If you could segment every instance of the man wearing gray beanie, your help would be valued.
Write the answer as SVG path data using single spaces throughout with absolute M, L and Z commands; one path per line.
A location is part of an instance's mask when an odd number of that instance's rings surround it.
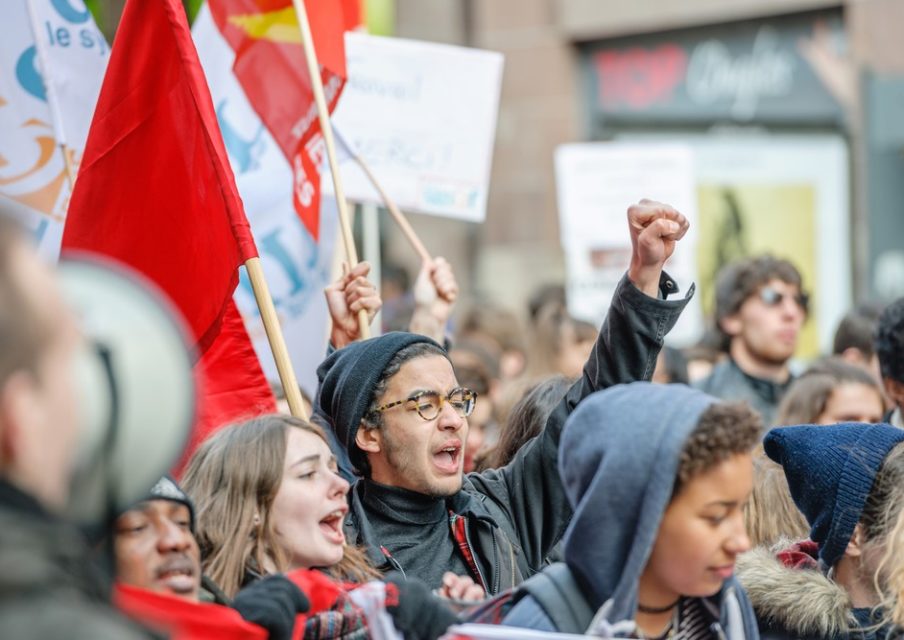
M 674 325 L 693 293 L 693 286 L 683 300 L 665 300 L 679 288 L 661 269 L 689 227 L 685 217 L 669 205 L 645 200 L 627 209 L 632 248 L 630 267 L 618 286 L 598 339 L 581 375 L 552 413 L 542 434 L 526 444 L 507 467 L 465 475 L 461 472 L 468 429 L 467 418 L 478 400 L 471 390 L 460 388 L 446 352 L 433 340 L 416 334 L 396 332 L 350 345 L 331 354 L 318 368 L 319 388 L 314 411 L 329 422 L 362 477 L 349 492 L 350 509 L 343 528 L 348 543 L 362 546 L 375 566 L 384 571 L 397 570 L 439 588 L 448 572 L 470 577 L 491 595 L 516 585 L 539 570 L 567 527 L 571 513 L 557 469 L 558 447 L 564 421 L 582 399 L 601 388 L 650 378 L 665 335 Z

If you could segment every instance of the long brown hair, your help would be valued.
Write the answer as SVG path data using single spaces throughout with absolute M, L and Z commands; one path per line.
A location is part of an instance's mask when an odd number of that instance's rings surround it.
M 197 537 L 202 553 L 204 571 L 229 597 L 233 597 L 242 585 L 246 573 L 249 569 L 261 572 L 268 566 L 275 566 L 278 572 L 289 570 L 288 558 L 277 540 L 271 518 L 271 509 L 283 477 L 289 428 L 297 428 L 314 434 L 326 441 L 325 435 L 318 426 L 290 416 L 274 414 L 263 416 L 221 429 L 204 442 L 191 457 L 181 484 L 196 504 Z M 364 582 L 380 575 L 369 565 L 363 551 L 346 545 L 342 559 L 336 566 L 325 568 L 328 574 L 340 580 Z

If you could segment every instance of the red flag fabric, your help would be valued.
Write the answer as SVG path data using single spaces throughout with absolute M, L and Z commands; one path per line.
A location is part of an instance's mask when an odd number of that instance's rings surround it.
M 229 607 L 211 603 L 193 602 L 177 597 L 118 583 L 114 591 L 114 601 L 117 607 L 130 618 L 154 630 L 162 632 L 173 640 L 268 640 L 269 632 L 262 627 L 244 620 L 237 611 Z M 153 0 L 140 0 L 147 3 Z
M 319 234 L 320 162 L 322 142 L 316 107 L 292 0 L 209 0 L 209 6 L 216 25 L 236 54 L 233 69 L 251 104 L 275 139 L 292 167 L 294 175 L 294 206 L 304 225 L 316 240 Z M 305 5 L 320 67 L 325 97 L 331 112 L 336 106 L 346 79 L 344 31 L 360 25 L 361 13 L 360 0 L 316 1 L 305 0 Z
M 209 92 L 180 0 L 128 0 L 116 36 L 69 209 L 62 242 L 63 250 L 86 250 L 110 256 L 142 272 L 160 286 L 187 319 L 204 365 L 196 368 L 203 376 L 201 414 L 208 423 L 198 428 L 206 433 L 210 428 L 243 417 L 275 410 L 275 401 L 241 322 L 231 322 L 233 292 L 238 284 L 238 267 L 257 252 L 227 158 Z M 233 394 L 227 406 L 215 396 L 227 388 Z

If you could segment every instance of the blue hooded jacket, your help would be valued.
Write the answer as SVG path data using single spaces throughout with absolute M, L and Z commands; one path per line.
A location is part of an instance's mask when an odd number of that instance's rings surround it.
M 564 538 L 565 561 L 579 584 L 583 585 L 589 605 L 598 612 L 590 631 L 635 618 L 639 579 L 651 553 L 663 515 L 670 502 L 678 470 L 680 454 L 704 411 L 718 400 L 684 385 L 661 385 L 639 382 L 615 387 L 589 395 L 571 415 L 566 423 L 559 452 L 559 469 L 574 515 Z M 731 577 L 717 594 L 705 600 L 705 605 L 719 618 L 722 628 L 713 631 L 728 640 L 759 640 L 754 613 L 740 585 Z M 557 630 L 532 596 L 525 596 L 508 614 L 502 624 L 551 631 Z

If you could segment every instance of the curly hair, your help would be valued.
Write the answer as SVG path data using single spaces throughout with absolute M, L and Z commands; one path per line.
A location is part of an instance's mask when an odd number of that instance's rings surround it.
M 888 378 L 904 384 L 904 360 L 901 356 L 904 351 L 904 298 L 899 298 L 887 306 L 880 316 L 876 333 L 875 350 L 879 361 L 881 374 L 884 378 Z
M 759 415 L 744 402 L 731 403 L 719 402 L 710 406 L 702 415 L 697 425 L 684 445 L 679 461 L 679 466 L 673 495 L 677 495 L 690 480 L 715 467 L 735 455 L 749 453 L 760 439 L 763 431 L 763 422 Z

